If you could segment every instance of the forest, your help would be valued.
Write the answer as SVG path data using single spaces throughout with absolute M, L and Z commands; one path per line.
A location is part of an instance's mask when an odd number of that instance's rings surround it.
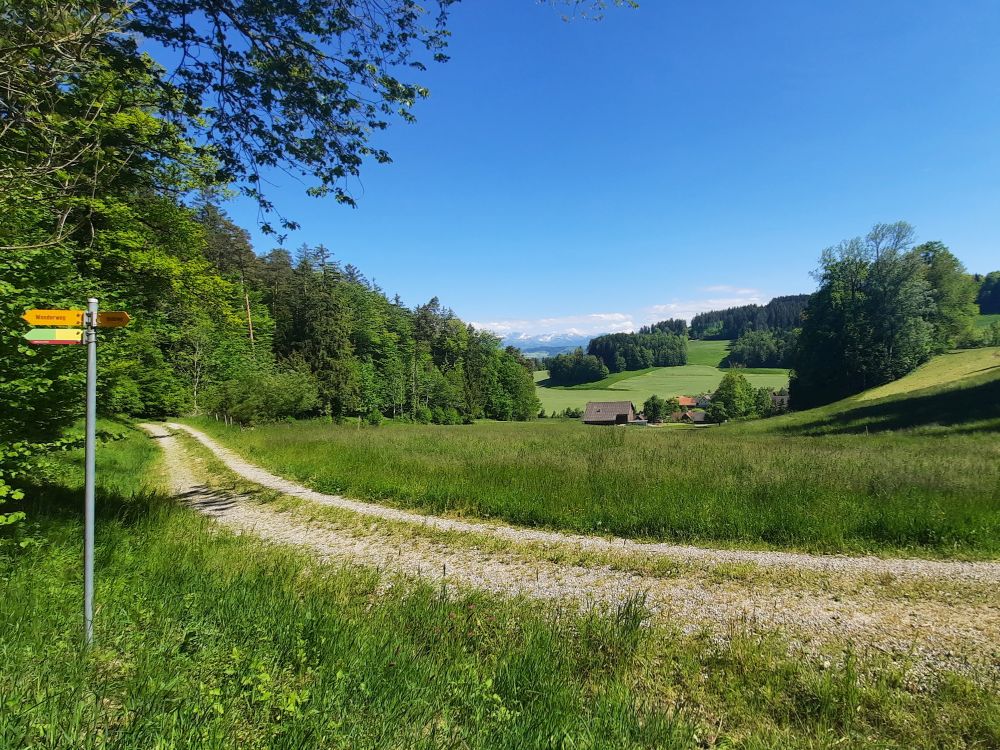
M 612 373 L 651 367 L 678 366 L 687 363 L 687 337 L 683 334 L 678 334 L 659 326 L 670 324 L 666 321 L 662 324 L 656 324 L 637 333 L 619 333 L 602 335 L 594 338 L 589 342 L 587 353 L 598 358 Z
M 802 313 L 809 298 L 808 294 L 775 297 L 765 305 L 752 304 L 697 314 L 690 321 L 690 338 L 723 340 L 736 339 L 748 329 L 758 330 L 767 329 L 778 331 L 790 330 L 800 325 Z

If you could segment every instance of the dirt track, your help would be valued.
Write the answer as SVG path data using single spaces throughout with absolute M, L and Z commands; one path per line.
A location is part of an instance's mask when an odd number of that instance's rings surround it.
M 645 592 L 650 609 L 688 631 L 706 629 L 722 637 L 736 628 L 780 630 L 808 651 L 823 652 L 848 644 L 912 660 L 919 674 L 945 667 L 974 673 L 991 680 L 1000 678 L 1000 598 L 992 595 L 1000 578 L 1000 563 L 973 563 L 713 549 L 584 536 L 435 517 L 319 493 L 254 466 L 194 428 L 177 424 L 143 426 L 165 450 L 168 475 L 178 496 L 226 526 L 276 542 L 308 548 L 325 560 L 350 561 L 393 573 L 430 578 L 504 594 L 612 605 L 637 592 Z M 234 473 L 255 484 L 313 503 L 367 518 L 414 526 L 407 535 L 372 523 L 354 526 L 311 520 L 214 489 L 197 477 L 197 462 L 170 431 L 183 431 L 200 442 Z M 632 571 L 605 561 L 616 555 L 680 562 L 683 567 L 667 576 Z M 538 544 L 597 553 L 605 562 L 590 564 L 564 564 L 530 553 Z M 748 581 L 716 575 L 715 568 L 733 563 L 760 566 L 770 574 L 763 580 Z M 915 585 L 914 594 L 883 591 L 875 579 Z M 475 537 L 503 540 L 510 549 L 487 551 L 475 546 Z M 470 535 L 468 544 L 450 544 L 427 529 Z M 935 589 L 939 596 L 920 597 L 921 587 Z M 794 582 L 781 582 L 783 570 Z

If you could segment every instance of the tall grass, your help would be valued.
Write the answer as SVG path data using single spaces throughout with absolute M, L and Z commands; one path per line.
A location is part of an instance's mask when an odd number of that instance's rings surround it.
M 518 600 L 502 600 L 386 578 L 370 571 L 319 565 L 302 554 L 217 531 L 207 521 L 167 501 L 148 482 L 154 475 L 152 442 L 137 436 L 101 449 L 97 560 L 96 646 L 88 653 L 80 651 L 79 511 L 79 457 L 74 455 L 58 486 L 30 488 L 30 503 L 45 543 L 0 563 L 0 748 L 539 748 L 826 747 L 839 743 L 854 747 L 995 747 L 1000 740 L 996 694 L 948 674 L 916 692 L 907 688 L 896 665 L 836 658 L 828 669 L 810 659 L 790 658 L 779 640 L 736 633 L 728 644 L 648 626 L 641 596 L 610 613 L 552 609 Z
M 856 551 L 989 557 L 1000 555 L 1000 466 L 995 435 L 913 436 L 901 434 L 855 435 L 820 438 L 748 433 L 726 429 L 678 430 L 591 427 L 559 420 L 522 424 L 485 423 L 457 428 L 400 425 L 360 429 L 315 421 L 243 431 L 206 420 L 197 423 L 253 461 L 323 491 L 442 513 L 504 519 L 513 523 L 668 540 L 800 548 L 832 552 Z

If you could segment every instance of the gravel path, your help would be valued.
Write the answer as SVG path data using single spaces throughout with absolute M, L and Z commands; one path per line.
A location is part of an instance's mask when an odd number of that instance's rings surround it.
M 255 483 L 300 498 L 388 520 L 429 524 L 438 528 L 495 535 L 514 541 L 553 541 L 621 552 L 622 548 L 684 559 L 736 561 L 819 570 L 883 570 L 897 575 L 958 577 L 978 581 L 997 581 L 997 565 L 839 557 L 816 557 L 789 553 L 720 551 L 669 545 L 644 544 L 429 517 L 314 492 L 247 463 L 200 432 L 185 425 L 142 425 L 165 450 L 167 472 L 177 496 L 226 526 L 275 542 L 308 548 L 323 560 L 348 561 L 390 572 L 509 595 L 523 595 L 544 599 L 566 599 L 601 605 L 615 605 L 637 592 L 644 592 L 654 616 L 665 618 L 689 633 L 705 629 L 719 637 L 748 628 L 782 631 L 807 652 L 821 654 L 849 643 L 858 650 L 871 649 L 905 659 L 918 679 L 943 667 L 966 672 L 991 681 L 1000 679 L 1000 601 L 946 602 L 886 598 L 872 587 L 830 592 L 737 581 L 717 581 L 696 573 L 665 578 L 614 569 L 605 565 L 568 565 L 506 553 L 487 552 L 471 546 L 453 546 L 418 535 L 401 536 L 377 527 L 360 531 L 324 522 L 310 521 L 211 488 L 196 477 L 191 458 L 169 430 L 183 430 L 203 443 L 234 472 Z
M 661 556 L 680 561 L 720 563 L 751 563 L 765 567 L 792 568 L 823 572 L 866 573 L 904 578 L 939 578 L 948 580 L 1000 584 L 1000 563 L 986 562 L 937 561 L 921 559 L 885 559 L 869 556 L 815 555 L 775 551 L 727 550 L 663 543 L 646 543 L 617 537 L 599 537 L 534 529 L 482 522 L 473 522 L 422 514 L 349 499 L 341 496 L 321 493 L 275 475 L 245 460 L 200 431 L 183 424 L 167 423 L 166 428 L 186 432 L 205 446 L 231 470 L 247 480 L 282 493 L 314 502 L 385 520 L 419 524 L 442 530 L 480 534 L 519 543 L 569 544 L 586 550 Z

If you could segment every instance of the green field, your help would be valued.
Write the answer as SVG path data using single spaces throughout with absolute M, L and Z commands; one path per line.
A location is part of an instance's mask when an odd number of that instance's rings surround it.
M 590 401 L 631 400 L 639 409 L 648 397 L 655 394 L 665 398 L 682 395 L 694 395 L 713 390 L 724 375 L 724 371 L 705 365 L 686 365 L 677 367 L 655 368 L 651 371 L 641 371 L 629 377 L 620 379 L 604 388 L 550 388 L 538 385 L 535 390 L 546 412 L 561 411 L 567 407 L 582 408 Z M 787 370 L 748 370 L 747 378 L 755 387 L 765 386 L 775 388 L 785 387 L 788 383 Z M 535 373 L 540 379 L 547 376 L 543 373 Z
M 680 541 L 763 547 L 987 558 L 1000 556 L 1000 469 L 996 437 L 1000 429 L 1000 369 L 994 365 L 999 349 L 983 349 L 944 356 L 895 385 L 895 394 L 868 402 L 858 397 L 819 410 L 710 429 L 602 429 L 567 420 L 540 420 L 533 423 L 489 423 L 452 427 L 397 425 L 361 429 L 315 421 L 242 430 L 206 420 L 196 422 L 251 460 L 320 490 L 439 513 L 501 519 L 520 524 Z M 945 379 L 968 373 L 950 387 Z
M 729 341 L 707 341 L 693 340 L 688 342 L 688 365 L 674 367 L 650 368 L 642 370 L 615 373 L 600 381 L 567 387 L 550 387 L 544 384 L 548 374 L 543 371 L 535 373 L 537 395 L 547 413 L 560 412 L 569 407 L 583 409 L 588 401 L 630 400 L 640 409 L 643 402 L 653 394 L 666 398 L 683 395 L 694 395 L 714 390 L 726 371 L 718 368 L 728 351 Z M 781 369 L 749 369 L 744 371 L 752 384 L 757 387 L 781 388 L 788 385 L 788 371 Z
M 991 314 L 987 315 L 979 315 L 976 319 L 975 324 L 977 329 L 984 329 L 989 327 L 996 322 L 1000 322 L 1000 314 Z
M 164 496 L 155 442 L 133 432 L 127 439 L 101 446 L 98 454 L 95 643 L 90 651 L 80 648 L 80 451 L 56 456 L 50 482 L 25 486 L 29 497 L 17 505 L 28 512 L 36 544 L 19 551 L 0 546 L 0 748 L 96 750 L 141 748 L 283 750 L 306 748 L 609 748 L 664 748 L 725 747 L 819 748 L 834 744 L 860 748 L 996 747 L 1000 739 L 996 693 L 962 675 L 947 673 L 913 691 L 901 664 L 874 654 L 836 656 L 832 665 L 793 654 L 782 637 L 733 630 L 724 641 L 650 622 L 639 595 L 613 611 L 585 610 L 440 588 L 350 566 L 324 565 L 304 553 L 229 533 Z
M 731 341 L 725 340 L 689 340 L 687 345 L 688 365 L 704 365 L 712 367 L 719 367 L 728 354 Z

